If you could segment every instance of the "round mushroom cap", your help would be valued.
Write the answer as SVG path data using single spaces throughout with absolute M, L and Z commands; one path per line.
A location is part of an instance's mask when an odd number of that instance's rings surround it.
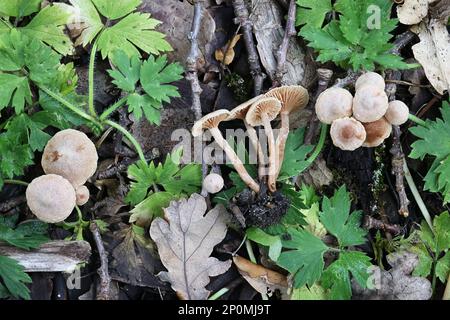
M 202 118 L 194 123 L 192 130 L 192 135 L 195 137 L 200 136 L 203 132 L 203 130 L 215 127 L 218 127 L 219 123 L 226 120 L 230 115 L 230 111 L 223 109 L 221 109 L 206 115 Z
M 349 117 L 352 115 L 353 96 L 347 89 L 331 87 L 322 92 L 319 96 L 316 102 L 315 107 L 316 114 L 318 118 L 322 123 L 331 124 L 335 120 L 340 118 Z
M 376 86 L 370 85 L 365 85 L 360 88 L 355 94 L 353 101 L 353 117 L 358 120 L 362 122 L 373 122 L 383 117 L 387 110 L 388 106 L 388 98 L 384 90 Z
M 390 123 L 394 125 L 401 125 L 407 122 L 408 121 L 409 113 L 409 109 L 407 105 L 401 101 L 397 100 L 394 100 L 389 103 L 387 111 L 385 115 L 386 120 Z
M 376 121 L 369 123 L 362 123 L 366 131 L 366 139 L 362 146 L 366 147 L 376 147 L 382 144 L 386 138 L 390 136 L 392 130 L 392 126 L 384 117 Z
M 254 103 L 261 99 L 265 95 L 259 95 L 241 104 L 230 111 L 229 110 L 230 114 L 227 120 L 241 119 L 239 120 L 245 119 L 248 110 L 251 106 Z
M 95 145 L 85 134 L 79 131 L 71 129 L 67 129 L 59 132 L 52 137 L 48 142 L 44 150 L 41 163 L 43 169 L 46 174 L 57 174 L 69 180 L 75 188 L 84 184 L 95 172 L 97 168 L 97 163 L 98 157 Z
M 362 146 L 366 138 L 366 133 L 363 125 L 358 121 L 353 118 L 345 117 L 346 118 L 341 118 L 334 121 L 332 123 L 330 131 L 330 135 L 335 146 L 343 150 L 352 151 Z
M 309 98 L 309 93 L 304 87 L 296 85 L 290 86 L 283 86 L 275 88 L 269 91 L 264 95 L 267 97 L 273 97 L 277 99 L 281 102 L 282 107 L 280 112 L 285 113 L 290 113 L 298 110 L 304 108 L 308 104 Z
M 204 178 L 203 182 L 203 186 L 205 190 L 209 193 L 214 194 L 222 190 L 224 186 L 224 181 L 221 175 L 214 173 L 210 173 Z
M 39 177 L 33 180 L 28 186 L 26 190 L 26 197 L 27 203 L 31 211 L 39 219 L 47 223 L 56 223 L 64 221 L 70 215 L 74 208 L 76 203 L 76 197 L 75 190 L 70 182 L 66 179 L 58 175 L 52 174 L 48 174 Z
M 89 189 L 85 186 L 84 185 L 79 187 L 76 190 L 76 204 L 79 206 L 86 204 L 89 199 L 90 195 Z
M 383 77 L 379 74 L 374 72 L 367 72 L 363 74 L 356 80 L 355 87 L 356 92 L 358 90 L 365 85 L 372 85 L 377 87 L 383 90 L 385 89 L 385 81 Z
M 276 98 L 270 97 L 266 97 L 268 98 L 263 98 L 259 100 L 252 105 L 248 111 L 246 115 L 246 121 L 252 126 L 258 126 L 263 124 L 262 114 L 265 114 L 270 121 L 274 120 L 278 115 L 281 109 L 281 102 Z

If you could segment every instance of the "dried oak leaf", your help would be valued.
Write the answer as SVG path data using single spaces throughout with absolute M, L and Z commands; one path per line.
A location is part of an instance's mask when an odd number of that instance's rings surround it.
M 242 277 L 257 291 L 262 294 L 266 294 L 271 296 L 275 290 L 279 290 L 283 293 L 286 294 L 288 288 L 288 284 L 286 276 L 257 264 L 239 256 L 233 257 L 233 261 Z
M 237 34 L 230 40 L 229 40 L 223 48 L 216 49 L 215 53 L 215 57 L 217 61 L 221 62 L 225 65 L 230 65 L 233 61 L 235 57 L 235 52 L 234 48 L 240 39 L 241 38 L 241 34 Z
M 202 300 L 207 299 L 210 293 L 205 287 L 210 281 L 209 277 L 219 275 L 227 271 L 231 265 L 231 260 L 221 261 L 210 256 L 215 245 L 223 240 L 227 231 L 225 209 L 220 204 L 205 214 L 207 207 L 204 197 L 194 193 L 190 198 L 171 202 L 170 206 L 164 210 L 165 219 L 157 218 L 152 222 L 150 229 L 150 236 L 157 245 L 159 254 L 162 262 L 168 271 L 159 273 L 158 276 L 161 280 L 170 282 L 180 299 L 189 300 Z

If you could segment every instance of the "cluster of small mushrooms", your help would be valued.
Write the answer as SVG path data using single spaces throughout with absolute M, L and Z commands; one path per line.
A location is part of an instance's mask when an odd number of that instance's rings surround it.
M 260 183 L 264 178 L 266 170 L 268 169 L 268 189 L 272 192 L 276 192 L 276 181 L 283 162 L 285 146 L 289 131 L 289 115 L 294 112 L 305 107 L 309 100 L 309 95 L 306 89 L 301 86 L 282 86 L 268 91 L 265 95 L 260 95 L 238 106 L 230 111 L 225 109 L 215 111 L 205 116 L 194 124 L 192 131 L 194 137 L 202 136 L 203 130 L 209 130 L 219 147 L 223 149 L 226 154 L 231 161 L 237 172 L 250 189 L 258 193 L 261 187 L 249 174 L 241 161 L 233 149 L 224 138 L 218 127 L 221 122 L 235 120 L 242 120 L 246 128 L 251 147 L 256 150 L 259 164 L 258 175 Z M 265 159 L 255 128 L 262 125 L 267 137 L 269 158 L 268 167 L 266 169 Z M 276 139 L 270 122 L 277 118 L 279 115 L 281 119 L 281 124 L 279 133 Z
M 400 125 L 408 121 L 409 109 L 402 101 L 397 100 L 389 102 L 385 90 L 385 82 L 382 76 L 373 72 L 367 72 L 358 78 L 355 85 L 355 97 L 346 89 L 335 87 L 331 87 L 320 94 L 316 102 L 315 109 L 318 118 L 322 123 L 331 124 L 330 135 L 334 145 L 343 150 L 352 151 L 360 147 L 376 147 L 382 144 L 384 140 L 390 136 L 392 129 L 392 125 Z
M 27 203 L 30 209 L 36 217 L 45 222 L 50 223 L 56 223 L 64 221 L 72 212 L 76 205 L 80 206 L 85 204 L 89 198 L 89 189 L 83 184 L 95 173 L 97 166 L 98 155 L 94 144 L 85 134 L 76 130 L 69 129 L 58 132 L 48 142 L 43 153 L 41 164 L 45 174 L 33 180 L 28 186 L 26 192 L 26 197 Z

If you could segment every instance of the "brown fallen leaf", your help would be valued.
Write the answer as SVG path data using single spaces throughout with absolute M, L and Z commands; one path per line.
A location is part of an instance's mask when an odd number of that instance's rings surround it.
M 246 259 L 239 256 L 233 257 L 233 261 L 237 268 L 239 272 L 248 283 L 257 291 L 262 294 L 266 294 L 270 296 L 276 289 L 281 290 L 282 294 L 286 293 L 288 288 L 288 284 L 287 280 L 285 276 L 279 273 L 252 262 Z
M 227 271 L 231 265 L 231 260 L 221 261 L 210 256 L 215 245 L 223 240 L 227 232 L 225 208 L 219 204 L 204 216 L 207 208 L 205 199 L 198 194 L 193 194 L 190 198 L 171 202 L 170 206 L 164 210 L 165 219 L 157 218 L 152 222 L 150 229 L 151 237 L 157 245 L 159 254 L 162 262 L 168 271 L 159 273 L 158 276 L 161 280 L 170 282 L 180 299 L 189 300 L 202 300 L 207 299 L 210 293 L 205 287 L 210 281 L 209 277 L 219 275 Z
M 235 53 L 234 48 L 240 39 L 241 38 L 241 34 L 237 34 L 230 40 L 229 40 L 223 48 L 220 48 L 215 51 L 215 56 L 216 60 L 224 64 L 224 65 L 228 65 L 232 63 L 234 59 L 235 55 Z

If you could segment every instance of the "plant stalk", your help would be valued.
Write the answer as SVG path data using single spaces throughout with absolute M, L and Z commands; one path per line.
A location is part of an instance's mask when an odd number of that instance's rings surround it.
M 416 116 L 412 114 L 409 114 L 408 119 L 413 122 L 419 125 L 426 127 L 428 127 L 428 124 L 423 120 Z
M 124 135 L 133 145 L 140 159 L 146 163 L 146 160 L 142 149 L 140 145 L 134 137 L 124 128 L 120 125 L 110 120 L 105 120 L 104 123 L 116 129 Z
M 27 186 L 30 184 L 24 181 L 11 179 L 6 179 L 8 180 L 4 180 L 4 184 L 13 184 L 18 185 Z
M 102 121 L 106 120 L 109 116 L 126 103 L 128 96 L 122 98 L 115 103 L 109 107 L 100 115 L 99 119 Z
M 321 152 L 325 143 L 325 141 L 328 129 L 328 125 L 322 123 L 321 127 L 321 131 L 318 143 L 315 148 L 313 152 L 308 158 L 308 159 L 305 161 L 311 165 L 314 162 Z
M 94 101 L 94 78 L 95 58 L 97 50 L 97 39 L 96 39 L 93 44 L 91 49 L 89 65 L 88 78 L 89 85 L 88 94 L 88 101 L 90 114 L 94 117 L 98 116 L 97 115 L 95 110 Z

